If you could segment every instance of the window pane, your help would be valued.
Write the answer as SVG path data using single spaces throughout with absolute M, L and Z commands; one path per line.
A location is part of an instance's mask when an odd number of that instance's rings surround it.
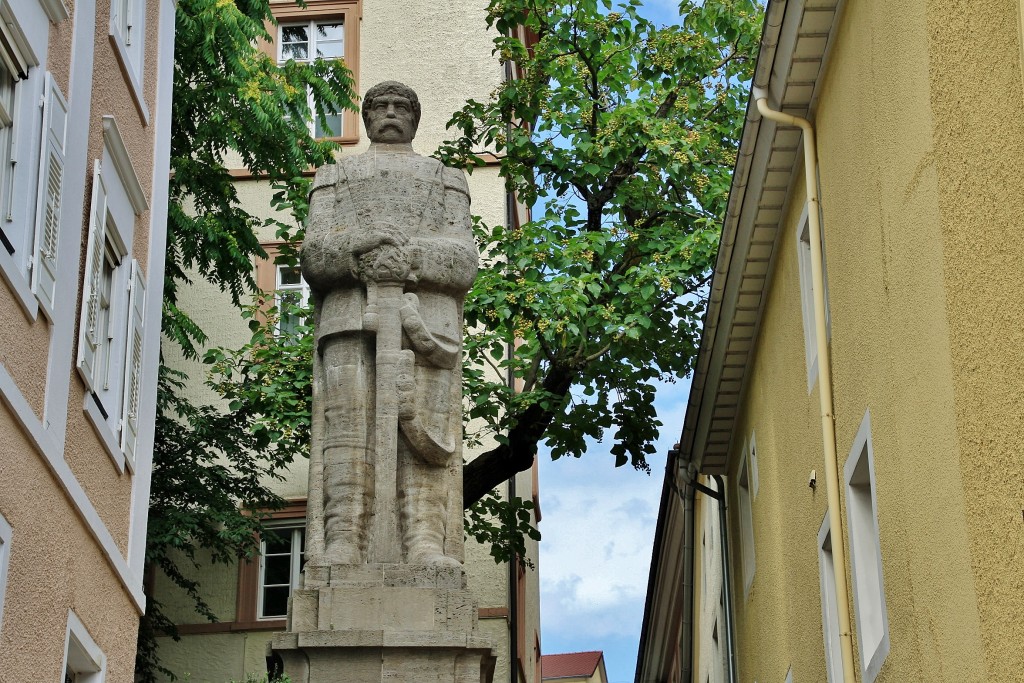
M 340 58 L 344 57 L 344 42 L 340 40 L 332 41 L 322 40 L 324 41 L 317 41 L 317 58 Z
M 264 538 L 264 543 L 263 554 L 272 554 L 289 553 L 291 549 L 291 534 L 289 530 L 285 529 L 268 529 Z
M 317 42 L 326 41 L 343 41 L 343 22 L 332 22 L 330 23 L 316 23 L 316 30 Z
M 306 44 L 298 43 L 300 44 L 282 44 L 282 51 L 281 60 L 286 61 L 289 59 L 293 59 L 297 61 L 304 61 L 308 59 L 308 50 Z
M 318 118 L 315 128 L 315 138 L 334 137 L 341 136 L 341 114 L 335 113 L 326 115 L 326 120 L 330 130 L 324 129 Z
M 279 284 L 283 286 L 286 285 L 296 285 L 301 284 L 301 278 L 300 269 L 297 267 L 278 266 L 279 280 Z
M 305 24 L 298 26 L 285 26 L 281 27 L 281 37 L 282 43 L 308 43 L 308 28 Z
M 289 594 L 289 587 L 285 586 L 277 587 L 265 588 L 263 592 L 263 604 L 262 617 L 285 617 L 287 614 L 287 601 Z
M 277 555 L 264 557 L 264 584 L 268 586 L 275 585 L 290 585 L 290 569 L 291 559 L 290 555 Z

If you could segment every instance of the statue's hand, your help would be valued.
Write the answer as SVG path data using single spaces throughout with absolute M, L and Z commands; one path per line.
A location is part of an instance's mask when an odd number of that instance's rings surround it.
M 350 247 L 353 254 L 358 257 L 386 245 L 397 247 L 401 247 L 407 244 L 409 239 L 404 233 L 396 229 L 386 228 L 382 228 L 364 232 L 352 236 Z

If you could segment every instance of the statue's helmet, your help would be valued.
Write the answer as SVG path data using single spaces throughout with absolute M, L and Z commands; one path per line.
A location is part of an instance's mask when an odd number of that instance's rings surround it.
M 362 102 L 361 114 L 365 127 L 367 123 L 368 113 L 371 109 L 375 98 L 383 95 L 397 95 L 408 99 L 412 107 L 414 131 L 418 128 L 421 112 L 421 107 L 416 92 L 405 84 L 395 81 L 384 81 L 371 87 L 365 95 Z

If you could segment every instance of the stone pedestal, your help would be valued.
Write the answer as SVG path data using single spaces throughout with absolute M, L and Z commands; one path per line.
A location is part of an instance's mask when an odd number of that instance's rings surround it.
M 381 563 L 305 568 L 305 586 L 292 592 L 288 631 L 274 635 L 270 648 L 283 660 L 285 673 L 296 683 L 491 683 L 495 661 L 489 642 L 482 639 L 477 629 L 477 608 L 466 586 L 465 574 L 461 567 Z

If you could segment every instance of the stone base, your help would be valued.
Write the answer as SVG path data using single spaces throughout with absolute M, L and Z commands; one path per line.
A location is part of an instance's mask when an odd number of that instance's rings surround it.
M 465 583 L 465 575 L 461 568 L 398 564 L 364 564 L 305 568 L 304 587 L 294 591 L 290 602 L 288 631 L 274 635 L 270 647 L 284 662 L 284 671 L 296 683 L 491 683 L 494 661 L 490 643 L 480 638 L 477 628 L 477 610 Z

